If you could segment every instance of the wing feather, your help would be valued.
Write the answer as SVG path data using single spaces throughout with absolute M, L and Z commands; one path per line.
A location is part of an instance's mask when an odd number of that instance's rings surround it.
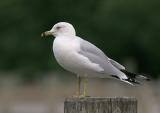
M 114 60 L 109 58 L 109 60 L 112 64 L 113 65 L 120 70 L 125 70 L 125 67 Z
M 79 37 L 80 43 L 80 49 L 79 53 L 83 55 L 93 62 L 100 65 L 104 70 L 103 74 L 104 73 L 108 75 L 113 75 L 117 76 L 121 79 L 127 79 L 127 76 L 117 68 L 118 66 L 117 67 L 111 63 L 108 57 L 98 48 L 94 45 L 89 42 L 84 40 L 80 38 Z

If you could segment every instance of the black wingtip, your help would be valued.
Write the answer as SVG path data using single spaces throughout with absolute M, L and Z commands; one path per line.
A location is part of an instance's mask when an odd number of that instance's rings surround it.
M 119 70 L 126 74 L 129 78 L 135 79 L 139 79 L 148 81 L 152 80 L 145 74 L 138 74 L 130 72 L 126 70 Z

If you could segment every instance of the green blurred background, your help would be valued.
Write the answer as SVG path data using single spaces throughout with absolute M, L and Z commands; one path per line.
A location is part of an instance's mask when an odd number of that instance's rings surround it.
M 69 22 L 74 25 L 77 32 L 77 35 L 93 43 L 100 48 L 110 57 L 121 63 L 126 66 L 129 70 L 141 73 L 145 73 L 150 75 L 154 78 L 160 77 L 160 12 L 160 1 L 156 0 L 148 1 L 150 0 L 134 0 L 130 1 L 126 0 L 79 0 L 80 1 L 72 0 L 8 0 L 4 0 L 0 2 L 0 63 L 0 72 L 6 72 L 17 73 L 23 78 L 30 81 L 37 77 L 42 77 L 44 73 L 54 71 L 64 71 L 56 62 L 53 55 L 52 50 L 52 46 L 53 38 L 41 38 L 40 34 L 45 31 L 51 29 L 54 24 L 61 21 L 65 21 Z
M 159 113 L 160 109 L 160 78 L 160 57 L 160 1 L 156 0 L 96 0 L 18 0 L 1 0 L 0 3 L 0 113 L 64 113 L 63 108 L 64 108 L 63 104 L 66 97 L 70 97 L 75 94 L 76 86 L 76 76 L 64 70 L 57 64 L 52 51 L 52 45 L 54 38 L 40 38 L 41 33 L 52 28 L 53 25 L 61 21 L 65 21 L 73 24 L 77 32 L 77 35 L 93 43 L 105 52 L 109 57 L 114 59 L 124 65 L 129 70 L 135 72 L 149 74 L 153 79 L 149 82 L 145 82 L 138 87 L 133 87 L 127 84 L 108 79 L 89 78 L 88 95 L 93 96 L 113 97 L 116 96 L 125 97 L 123 96 L 132 97 L 136 97 L 138 101 L 138 113 Z

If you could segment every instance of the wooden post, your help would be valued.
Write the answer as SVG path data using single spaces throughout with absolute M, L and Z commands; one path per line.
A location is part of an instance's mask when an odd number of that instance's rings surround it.
M 137 100 L 135 98 L 123 97 L 108 98 L 96 97 L 86 97 L 84 98 L 66 98 L 65 102 L 64 103 L 64 113 L 137 113 Z

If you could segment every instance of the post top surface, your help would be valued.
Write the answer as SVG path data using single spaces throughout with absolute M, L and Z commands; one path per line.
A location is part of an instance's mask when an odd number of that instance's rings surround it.
M 64 100 L 66 101 L 110 101 L 114 100 L 121 101 L 136 101 L 138 100 L 134 97 L 81 97 L 83 98 L 79 97 L 69 97 Z

